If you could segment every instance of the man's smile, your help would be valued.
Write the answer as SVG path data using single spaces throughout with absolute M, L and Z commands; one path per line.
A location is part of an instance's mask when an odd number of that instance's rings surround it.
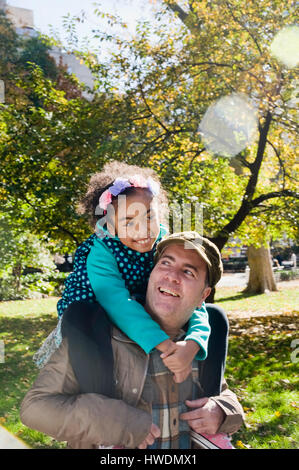
M 161 285 L 158 289 L 161 294 L 166 296 L 179 297 L 180 297 L 180 295 L 172 289 L 167 288 L 165 287 L 161 287 Z

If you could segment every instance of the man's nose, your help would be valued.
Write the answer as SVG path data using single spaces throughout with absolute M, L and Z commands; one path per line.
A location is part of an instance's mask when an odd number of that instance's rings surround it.
M 170 269 L 165 273 L 165 278 L 170 282 L 177 283 L 175 284 L 180 284 L 180 278 L 178 270 L 172 268 L 168 268 Z

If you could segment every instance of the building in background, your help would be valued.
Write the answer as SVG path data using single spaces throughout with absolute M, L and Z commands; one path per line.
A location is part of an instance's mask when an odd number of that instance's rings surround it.
M 33 37 L 39 35 L 34 26 L 34 15 L 32 10 L 28 9 L 10 6 L 7 2 L 7 0 L 0 0 L 0 9 L 4 10 L 19 35 Z M 92 90 L 94 86 L 94 82 L 93 77 L 88 67 L 80 63 L 80 61 L 74 54 L 66 53 L 57 47 L 53 47 L 50 53 L 57 65 L 61 64 L 65 65 L 69 74 L 74 74 L 78 79 Z M 87 99 L 92 99 L 92 94 L 88 93 L 83 93 L 83 96 Z
M 54 59 L 57 65 L 64 64 L 67 68 L 67 73 L 76 75 L 79 80 L 86 85 L 92 90 L 94 86 L 94 80 L 92 75 L 88 67 L 83 64 L 81 64 L 79 59 L 73 54 L 69 53 L 69 54 L 62 51 L 57 47 L 52 47 L 51 51 L 49 52 L 50 56 Z M 83 96 L 88 99 L 92 95 L 83 93 Z
M 8 5 L 6 0 L 0 0 L 0 8 L 5 11 L 8 16 L 15 26 L 16 27 L 29 27 L 34 28 L 33 19 L 33 11 L 28 9 L 21 8 Z

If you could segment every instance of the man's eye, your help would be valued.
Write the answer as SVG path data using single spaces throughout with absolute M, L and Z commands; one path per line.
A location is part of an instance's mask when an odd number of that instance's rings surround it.
M 169 261 L 165 260 L 163 260 L 162 259 L 161 264 L 169 264 Z
M 185 273 L 194 277 L 194 275 L 192 271 L 185 269 L 187 270 L 184 270 Z

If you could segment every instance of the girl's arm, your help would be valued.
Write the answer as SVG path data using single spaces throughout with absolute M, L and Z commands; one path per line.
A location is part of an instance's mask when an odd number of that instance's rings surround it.
M 173 353 L 163 353 L 161 356 L 165 365 L 175 374 L 174 380 L 179 383 L 182 382 L 187 378 L 191 371 L 192 359 L 203 360 L 207 357 L 208 341 L 210 334 L 210 327 L 208 319 L 208 315 L 204 302 L 202 306 L 194 311 L 190 320 L 187 334 L 184 341 L 180 341 L 176 343 L 177 348 Z
M 199 350 L 195 358 L 198 360 L 202 360 L 206 359 L 208 350 L 208 342 L 211 330 L 210 331 L 209 318 L 205 305 L 204 301 L 200 308 L 195 309 L 189 321 L 187 334 L 184 341 L 192 340 L 196 342 L 199 346 Z
M 88 277 L 97 300 L 104 309 L 113 323 L 130 338 L 134 341 L 147 353 L 164 341 L 168 340 L 166 344 L 172 343 L 167 335 L 138 302 L 132 299 L 123 279 L 119 271 L 117 263 L 113 255 L 107 247 L 97 238 L 87 258 L 87 269 Z M 163 350 L 163 348 L 158 349 Z

